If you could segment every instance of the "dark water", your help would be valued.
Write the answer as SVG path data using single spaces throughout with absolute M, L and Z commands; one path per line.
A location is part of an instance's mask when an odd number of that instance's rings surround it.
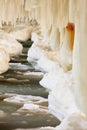
M 60 123 L 59 120 L 48 112 L 45 112 L 45 109 L 48 110 L 48 103 L 49 102 L 45 101 L 39 104 L 43 109 L 44 107 L 43 111 L 38 111 L 20 110 L 20 109 L 23 105 L 23 103 L 19 103 L 9 102 L 4 101 L 4 99 L 11 97 L 15 95 L 23 95 L 28 96 L 26 95 L 39 96 L 44 97 L 46 100 L 48 96 L 48 94 L 47 90 L 39 85 L 39 81 L 42 79 L 43 75 L 37 76 L 39 75 L 23 75 L 27 72 L 36 72 L 30 63 L 28 63 L 26 59 L 27 57 L 27 53 L 28 49 L 31 45 L 31 41 L 29 39 L 26 43 L 22 43 L 24 47 L 22 54 L 20 56 L 12 58 L 10 62 L 10 67 L 8 71 L 0 76 L 0 130 L 10 130 L 18 128 L 35 128 L 47 126 L 56 126 Z

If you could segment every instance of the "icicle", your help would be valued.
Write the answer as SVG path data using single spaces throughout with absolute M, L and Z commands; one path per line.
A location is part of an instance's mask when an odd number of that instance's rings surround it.
M 77 21 L 78 19 L 78 17 L 77 17 L 75 29 L 75 43 L 74 50 L 73 65 L 73 73 L 75 81 L 74 89 L 75 91 L 75 99 L 77 104 L 81 111 L 85 113 L 87 117 L 87 55 L 86 57 L 87 53 L 87 22 L 86 24 L 87 20 L 87 9 L 86 4 L 87 6 L 87 0 L 78 0 L 77 5 L 78 3 L 77 8 L 78 6 L 78 12 L 79 12 L 81 13 L 77 16 L 81 16 L 79 17 L 79 21 Z M 77 14 L 75 17 L 76 19 Z
M 58 29 L 59 28 L 52 27 L 52 29 L 50 37 L 50 43 L 52 50 L 57 50 L 58 51 L 60 43 L 60 33 Z
M 57 0 L 58 2 L 58 8 L 57 6 L 58 10 L 58 15 L 55 16 L 58 17 L 57 20 L 57 26 L 62 28 L 66 26 L 69 21 L 69 0 Z M 55 6 L 56 6 L 56 5 L 55 4 Z
M 65 71 L 67 71 L 71 69 L 72 67 L 72 53 L 74 42 L 74 32 L 75 32 L 74 28 L 75 30 L 74 25 L 73 23 L 68 23 L 66 27 L 65 28 L 65 32 L 64 30 L 62 42 L 59 53 L 59 62 Z
M 69 0 L 69 21 L 75 23 L 77 22 L 75 21 L 79 21 L 80 12 L 79 7 L 79 6 L 78 2 L 79 4 L 78 0 Z

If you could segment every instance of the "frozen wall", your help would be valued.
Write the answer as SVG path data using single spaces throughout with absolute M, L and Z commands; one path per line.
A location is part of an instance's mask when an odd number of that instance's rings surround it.
M 28 61 L 33 61 L 37 64 L 35 64 L 35 68 L 44 71 L 46 74 L 40 83 L 43 86 L 49 89 L 49 109 L 52 110 L 55 115 L 62 120 L 68 115 L 75 113 L 81 113 L 80 117 L 83 116 L 83 112 L 87 117 L 87 105 L 86 101 L 87 97 L 86 90 L 87 92 L 87 80 L 86 76 L 87 72 L 87 61 L 86 57 L 87 49 L 87 27 L 86 23 L 87 19 L 87 10 L 86 6 L 87 4 L 87 0 L 13 0 L 15 1 L 9 0 L 0 0 L 0 9 L 1 7 L 0 19 L 1 27 L 6 21 L 6 24 L 10 23 L 10 24 L 14 25 L 21 22 L 27 23 L 31 20 L 35 20 L 39 23 L 40 27 L 33 31 L 35 32 L 30 35 L 31 36 L 34 42 L 33 46 L 29 49 L 28 54 Z M 67 123 L 68 118 L 64 121 L 64 125 L 66 121 Z M 71 121 L 72 120 L 72 116 L 70 116 Z M 78 117 L 77 115 L 77 121 L 78 119 L 79 115 Z M 35 30 L 39 30 L 39 32 L 37 31 Z M 74 129 L 76 129 L 75 126 Z

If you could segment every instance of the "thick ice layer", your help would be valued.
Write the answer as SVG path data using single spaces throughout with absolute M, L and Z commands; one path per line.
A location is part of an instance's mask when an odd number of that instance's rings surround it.
M 39 112 L 44 113 L 49 113 L 49 109 L 48 111 L 47 107 L 42 106 L 38 104 L 32 103 L 26 103 L 23 105 L 24 106 L 19 109 L 18 108 L 18 112 L 25 112 L 23 111 L 27 112 L 25 111 L 34 112 L 34 113 L 37 112 L 41 113 Z
M 9 56 L 13 56 L 21 54 L 23 48 L 21 44 L 15 40 L 15 38 L 10 35 L 10 34 L 2 32 L 0 32 L 0 47 L 4 48 L 5 50 L 9 55 Z
M 60 64 L 63 68 L 65 71 L 70 70 L 71 70 L 72 66 L 72 53 L 73 52 L 69 51 L 69 48 L 68 50 L 66 45 L 62 45 L 62 46 L 59 52 L 59 59 L 58 59 Z
M 32 59 L 30 60 L 37 63 L 33 65 L 36 67 L 37 64 L 38 69 L 42 70 L 43 71 L 47 72 L 44 76 L 42 80 L 40 82 L 41 85 L 46 88 L 49 89 L 49 97 L 48 95 L 49 108 L 50 112 L 54 115 L 59 119 L 62 121 L 62 122 L 59 126 L 54 129 L 56 130 L 79 130 L 81 127 L 81 130 L 83 130 L 87 128 L 86 126 L 82 126 L 81 123 L 83 124 L 87 123 L 87 120 L 83 121 L 85 120 L 81 117 L 83 116 L 79 109 L 77 107 L 74 98 L 74 91 L 73 84 L 72 71 L 64 72 L 64 70 L 59 65 L 61 61 L 59 63 L 57 52 L 54 53 L 54 52 L 50 50 L 52 49 L 48 50 L 44 45 L 37 44 L 32 46 L 28 52 L 28 61 L 30 57 Z M 78 122 L 79 118 L 81 119 L 81 122 Z M 70 122 L 68 124 L 68 122 L 70 118 Z M 74 118 L 76 118 L 75 121 L 74 123 Z M 72 124 L 73 126 L 69 125 Z M 64 121 L 64 124 L 63 122 Z
M 24 75 L 32 75 L 43 76 L 45 74 L 41 72 L 25 72 Z
M 44 76 L 42 80 L 40 82 L 41 85 L 49 89 L 50 90 L 52 91 L 49 94 L 49 108 L 53 114 L 59 118 L 61 119 L 59 120 L 61 120 L 69 114 L 73 113 L 78 111 L 78 110 L 75 103 L 73 95 L 73 91 L 72 84 L 73 86 L 72 80 L 72 76 L 71 72 L 68 72 L 66 73 L 62 71 L 64 70 L 60 69 L 59 70 L 50 72 Z
M 8 70 L 9 66 L 9 61 L 10 59 L 8 54 L 5 50 L 5 49 L 0 46 L 0 74 L 6 72 Z
M 47 99 L 37 96 L 28 95 L 30 96 L 26 95 L 27 96 L 21 95 L 15 95 L 9 98 L 4 99 L 4 101 L 8 102 L 19 103 L 24 103 L 22 104 L 26 103 L 30 103 L 35 102 L 36 103 L 45 102 L 46 101 L 47 103 Z
M 31 40 L 35 43 L 39 43 L 42 39 L 42 38 L 41 34 L 37 34 L 37 32 L 32 32 L 31 36 Z
M 41 41 L 43 38 L 41 31 L 41 28 L 39 24 L 33 27 L 33 31 L 31 35 L 31 39 L 34 43 L 38 44 L 37 43 L 41 42 Z
M 55 128 L 53 127 L 48 126 L 48 127 L 35 128 L 25 129 L 20 129 L 22 128 L 18 129 L 14 129 L 17 130 L 55 130 Z
M 29 95 L 30 96 L 26 95 L 27 96 L 21 95 L 15 95 L 11 97 L 9 97 L 4 99 L 5 102 L 12 103 L 20 104 L 23 106 L 17 110 L 19 111 L 17 112 L 28 112 L 26 111 L 31 112 L 35 112 L 33 113 L 38 112 L 45 113 L 49 113 L 49 111 L 47 107 L 46 105 L 46 107 L 40 104 L 47 103 L 48 100 L 39 96 L 35 96 Z
M 55 58 L 53 58 L 53 53 L 50 53 L 51 56 L 50 57 L 47 55 L 47 53 L 44 53 L 45 54 L 40 57 L 40 59 L 38 60 L 38 62 L 37 62 L 38 66 L 39 66 L 40 70 L 45 71 L 45 72 L 50 72 L 51 70 L 57 70 L 59 68 L 59 65 L 58 62 L 55 60 Z M 48 52 L 49 53 L 49 52 Z
M 58 70 L 52 70 L 48 73 L 44 75 L 43 79 L 40 81 L 40 84 L 44 85 L 42 84 L 46 85 L 46 88 L 50 88 L 52 90 L 56 89 L 58 86 L 59 84 L 59 87 L 66 87 L 70 89 L 72 92 L 72 83 L 73 85 L 72 76 L 72 72 L 70 71 L 66 73 L 64 72 L 62 68 L 59 67 Z M 48 85 L 47 83 L 48 81 Z
M 30 62 L 34 62 L 38 60 L 42 55 L 43 53 L 41 49 L 37 46 L 34 44 L 33 44 L 31 48 L 29 48 L 28 52 L 28 56 L 27 60 Z
M 53 69 L 58 69 L 59 67 L 58 63 L 56 62 L 57 60 L 56 56 L 57 58 L 57 53 L 52 51 L 51 50 L 50 46 L 45 44 L 46 45 L 42 44 L 33 44 L 31 48 L 30 48 L 28 52 L 28 56 L 27 60 L 33 64 L 35 68 L 36 69 L 37 69 L 48 72 Z
M 50 50 L 47 50 L 47 47 L 45 45 L 35 44 L 37 45 L 33 45 L 28 52 L 28 59 L 30 56 L 33 61 L 37 60 L 36 61 L 36 62 L 38 69 L 43 70 L 41 71 L 50 72 L 46 74 L 45 74 L 43 78 L 40 82 L 40 84 L 44 87 L 45 87 L 51 91 L 49 95 L 49 108 L 53 114 L 54 114 L 59 118 L 62 120 L 67 114 L 73 113 L 78 111 L 78 110 L 75 104 L 73 94 L 73 90 L 72 86 L 73 84 L 72 80 L 72 76 L 71 72 L 69 72 L 65 73 L 62 68 L 61 69 L 58 63 L 57 56 L 57 52 L 54 52 Z M 36 68 L 36 65 L 35 66 Z
M 29 26 L 25 24 L 18 24 L 20 25 L 16 25 L 13 29 L 14 30 L 10 31 L 10 33 L 16 40 L 23 41 L 27 41 L 30 37 L 31 39 L 31 33 L 33 29 L 33 27 L 31 26 Z
M 62 69 L 60 67 L 57 60 L 57 52 L 54 52 L 50 50 L 46 50 L 48 49 L 45 45 L 39 44 L 40 45 L 36 44 L 38 45 L 33 45 L 28 52 L 28 61 L 30 57 L 33 61 L 36 61 L 35 67 L 39 67 L 37 68 L 43 71 L 48 72 L 50 73 L 47 73 L 41 81 L 40 83 L 43 87 L 47 87 L 46 88 L 51 90 L 53 92 L 49 93 L 52 95 L 50 96 L 49 97 L 49 102 L 49 104 L 50 102 L 49 107 L 53 100 L 54 108 L 53 108 L 53 104 L 51 107 L 51 110 L 54 109 L 55 107 L 56 112 L 60 112 L 61 114 L 62 112 L 63 117 L 69 112 L 67 111 L 71 111 L 72 107 L 70 109 L 70 105 L 71 106 L 75 107 L 74 102 L 73 95 L 72 97 L 72 92 L 71 93 L 70 89 L 72 90 L 72 78 L 71 73 L 64 73 Z M 62 104 L 60 108 L 59 106 L 60 102 Z M 57 106 L 59 109 L 61 109 L 57 111 Z M 50 100 L 52 99 L 50 97 L 52 97 L 53 98 L 51 102 Z M 64 95 L 62 98 L 61 95 Z M 55 99 L 56 101 L 55 103 L 54 101 Z M 70 99 L 68 97 L 69 95 Z M 65 106 L 63 105 L 64 103 L 65 105 Z M 62 109 L 62 110 L 61 112 L 60 110 Z M 57 116 L 59 119 L 58 115 Z M 66 101 L 66 105 L 65 103 Z M 72 102 L 72 106 L 71 104 Z M 67 106 L 67 110 L 66 108 Z M 59 105 L 56 105 L 57 104 Z
M 24 105 L 21 109 L 31 110 L 35 110 L 39 109 L 39 105 L 38 105 L 31 103 L 29 104 L 24 104 Z
M 87 130 L 87 120 L 85 116 L 79 113 L 75 113 L 71 115 L 64 119 L 60 125 L 55 128 L 55 130 Z
M 28 58 L 27 59 L 30 63 L 30 60 L 35 61 L 35 60 L 39 60 L 40 57 L 46 52 L 51 50 L 50 46 L 46 44 L 39 43 L 37 44 L 33 44 L 31 48 L 29 48 L 28 53 Z
M 74 97 L 73 94 L 74 91 L 72 87 L 73 86 L 72 77 L 72 73 L 70 72 L 64 73 L 62 69 L 57 70 L 59 71 L 52 71 L 44 75 L 43 79 L 40 82 L 40 84 L 50 90 L 49 93 L 48 101 L 49 103 L 49 109 L 52 114 L 56 116 L 56 117 L 62 121 L 62 123 L 58 126 L 54 129 L 57 130 L 86 130 L 87 128 L 87 120 L 84 115 L 80 112 L 75 103 Z

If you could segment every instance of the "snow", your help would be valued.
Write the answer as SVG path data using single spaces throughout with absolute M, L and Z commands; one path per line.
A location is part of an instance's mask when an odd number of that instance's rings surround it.
M 24 75 L 30 75 L 33 76 L 31 75 L 38 76 L 43 76 L 45 74 L 42 72 L 25 72 Z
M 54 60 L 56 59 L 55 56 L 57 54 L 52 51 L 51 50 L 50 46 L 45 44 L 41 44 L 43 43 L 39 44 L 33 44 L 32 46 L 28 51 L 28 59 L 27 57 L 28 62 L 31 62 L 36 70 L 40 70 L 44 72 L 48 72 L 53 69 L 55 69 L 55 70 L 59 68 L 59 66 L 57 62 Z M 50 56 L 49 54 L 50 52 Z M 53 60 L 50 60 L 51 59 Z
M 21 129 L 14 129 L 17 130 L 55 130 L 55 128 L 53 127 L 48 126 L 46 127 L 36 128 L 24 129 L 19 128 Z
M 20 28 L 20 24 L 19 26 L 17 26 L 10 32 L 10 36 L 11 35 L 17 40 L 22 41 L 26 41 L 31 37 L 32 27 L 30 27 L 26 25 L 22 27 L 22 25 Z
M 28 111 L 31 112 L 29 111 L 34 112 L 40 112 L 49 113 L 49 110 L 47 109 L 48 108 L 39 104 L 42 104 L 46 102 L 47 104 L 48 100 L 48 99 L 43 98 L 39 96 L 25 95 L 19 95 L 15 94 L 17 95 L 11 95 L 11 97 L 5 98 L 4 101 L 9 103 L 13 103 L 20 104 L 23 106 L 17 110 L 19 111 L 17 112 L 24 112 Z
M 65 73 L 61 68 L 60 70 L 56 71 L 52 71 L 46 74 L 45 75 L 41 81 L 40 80 L 40 85 L 41 85 L 50 90 L 49 97 L 48 96 L 49 104 L 49 108 L 52 113 L 56 115 L 55 116 L 61 120 L 69 114 L 72 113 L 80 111 L 78 110 L 74 100 L 73 94 L 73 90 L 72 85 L 73 85 L 72 78 L 72 73 L 70 72 Z M 61 112 L 61 116 L 60 114 Z
M 19 55 L 22 51 L 23 48 L 21 44 L 15 40 L 12 36 L 9 35 L 11 34 L 5 33 L 5 32 L 0 30 L 0 74 L 6 72 L 9 68 L 9 62 L 11 57 L 17 55 Z
M 31 103 L 29 104 L 25 103 L 23 107 L 21 109 L 34 110 L 35 110 L 39 109 L 39 105 L 36 105 Z
M 41 56 L 37 63 L 39 67 L 37 68 L 41 68 L 39 69 L 45 72 L 48 72 L 52 70 L 57 70 L 59 67 L 58 63 L 55 61 L 53 61 L 46 57 L 45 53 L 44 55 Z
M 14 95 L 14 96 L 7 98 L 4 99 L 5 102 L 9 102 L 13 103 L 11 102 L 16 103 L 22 103 L 22 104 L 26 103 L 30 103 L 35 102 L 36 103 L 47 102 L 47 99 L 43 98 L 39 96 L 25 95 Z
M 25 103 L 22 107 L 18 109 L 18 112 L 27 112 L 25 111 L 32 112 L 37 112 L 35 113 L 40 112 L 38 113 L 42 112 L 40 113 L 46 113 L 44 114 L 49 113 L 49 109 L 48 111 L 47 107 L 43 106 L 39 104 L 33 103 Z
M 8 53 L 4 50 L 6 49 L 3 49 L 0 45 L 0 74 L 6 72 L 8 70 L 9 66 L 9 61 L 10 59 Z
M 87 128 L 87 120 L 82 117 L 84 117 L 82 112 L 77 107 L 76 103 L 74 99 L 74 90 L 73 86 L 74 84 L 72 74 L 72 70 L 70 71 L 65 72 L 60 65 L 60 61 L 62 60 L 58 60 L 58 53 L 53 51 L 50 49 L 47 50 L 47 45 L 45 44 L 35 44 L 29 49 L 28 54 L 28 61 L 32 61 L 36 64 L 33 64 L 36 69 L 36 67 L 40 70 L 45 73 L 41 81 L 40 80 L 40 85 L 41 85 L 47 89 L 49 90 L 48 102 L 49 106 L 48 107 L 50 112 L 54 115 L 59 119 L 61 120 L 61 124 L 53 129 L 57 130 L 86 130 Z M 43 47 L 44 45 L 44 49 Z
M 60 125 L 55 128 L 55 130 L 87 130 L 87 120 L 85 116 L 80 113 L 75 113 L 71 115 L 64 119 Z
M 1 48 L 6 49 L 4 50 L 8 53 L 10 57 L 13 56 L 21 54 L 22 52 L 23 47 L 22 46 L 20 43 L 16 41 L 16 39 L 9 34 L 4 32 L 0 32 L 0 47 L 3 47 Z

